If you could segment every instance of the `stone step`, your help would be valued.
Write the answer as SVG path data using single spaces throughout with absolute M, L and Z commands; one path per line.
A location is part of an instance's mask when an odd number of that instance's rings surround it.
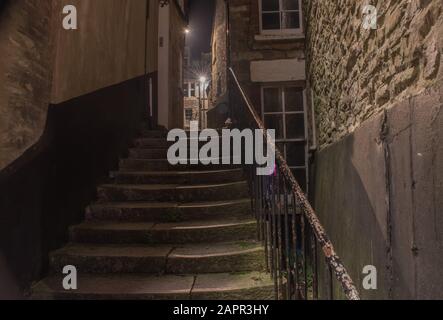
M 172 203 L 164 202 L 160 203 L 148 202 L 101 203 L 94 204 L 88 207 L 86 211 L 86 215 L 87 221 L 114 221 L 137 222 L 174 222 L 195 220 L 199 221 L 211 219 L 251 217 L 251 202 L 249 198 L 239 200 L 206 202 L 196 203 Z
M 274 285 L 268 274 L 259 272 L 248 272 L 236 274 L 205 274 L 194 276 L 188 276 L 168 275 L 156 276 L 144 274 L 124 274 L 118 275 L 78 274 L 78 290 L 67 291 L 62 288 L 62 276 L 51 276 L 40 282 L 32 288 L 32 300 L 67 300 L 71 299 L 82 300 L 185 300 L 189 299 L 204 300 L 208 299 L 231 300 L 272 300 L 274 296 Z
M 248 190 L 248 186 L 246 182 L 232 182 L 234 183 L 197 185 L 121 185 L 111 184 L 107 185 L 103 185 L 98 188 L 98 194 L 99 202 L 128 201 L 144 201 L 167 202 L 196 202 L 216 200 L 218 201 L 240 199 L 249 197 Z
M 168 148 L 133 148 L 129 150 L 129 158 L 138 159 L 167 159 Z
M 173 144 L 172 142 L 168 142 L 165 138 L 145 138 L 141 137 L 143 138 L 138 138 L 134 140 L 134 147 L 139 148 L 167 148 Z
M 78 273 L 143 273 L 166 274 L 183 274 L 227 272 L 260 271 L 264 270 L 264 250 L 259 242 L 252 241 L 188 245 L 165 245 L 157 246 L 135 245 L 109 245 L 71 244 L 50 254 L 50 265 L 53 273 L 61 273 L 64 267 L 68 265 L 76 266 Z
M 226 219 L 222 221 L 214 221 L 167 223 L 162 223 L 158 224 L 141 222 L 136 223 L 110 222 L 86 222 L 70 228 L 70 240 L 73 242 L 85 243 L 116 244 L 130 244 L 134 243 L 143 244 L 150 244 L 203 243 L 208 243 L 228 241 L 232 241 L 251 240 L 256 239 L 257 223 L 254 219 L 241 220 Z
M 167 130 L 151 130 L 141 129 L 140 132 L 140 136 L 141 138 L 160 139 L 164 139 L 166 140 L 168 132 Z
M 120 171 L 131 172 L 150 171 L 200 171 L 219 170 L 223 170 L 238 169 L 242 166 L 233 164 L 233 161 L 229 162 L 232 164 L 211 164 L 205 165 L 200 162 L 196 164 L 191 164 L 189 160 L 187 164 L 180 164 L 174 165 L 170 164 L 167 159 L 138 159 L 129 158 L 120 160 L 120 166 L 119 164 Z
M 164 171 L 142 172 L 125 172 L 123 171 L 115 172 L 111 175 L 115 178 L 115 182 L 119 184 L 196 184 L 219 183 L 237 182 L 245 179 L 243 169 L 234 169 L 232 170 L 223 170 L 201 171 Z
M 176 142 L 174 141 L 167 141 L 167 135 L 164 137 L 159 138 L 157 137 L 145 137 L 145 136 L 135 139 L 133 144 L 137 148 L 145 148 L 162 147 L 162 148 L 171 146 Z M 203 146 L 203 145 L 207 144 L 208 141 L 200 141 L 199 138 L 190 138 L 189 133 L 188 134 L 186 140 L 189 148 L 192 142 L 193 143 L 198 142 L 199 147 Z M 218 139 L 220 144 L 223 141 L 220 137 Z

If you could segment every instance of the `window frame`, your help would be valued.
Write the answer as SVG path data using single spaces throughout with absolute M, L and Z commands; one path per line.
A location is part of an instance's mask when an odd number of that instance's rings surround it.
M 302 0 L 299 0 L 299 11 L 298 9 L 300 24 L 300 28 L 282 28 L 281 23 L 281 16 L 282 12 L 286 12 L 287 11 L 282 11 L 282 1 L 284 0 L 279 0 L 280 27 L 280 29 L 263 29 L 263 14 L 269 12 L 267 13 L 271 13 L 271 11 L 267 11 L 263 12 L 262 5 L 262 0 L 258 0 L 259 6 L 259 14 L 260 34 L 265 35 L 299 35 L 303 33 L 303 19 L 302 4 Z M 287 12 L 297 12 L 297 10 L 288 10 Z M 277 11 L 272 11 L 275 13 Z
M 308 141 L 309 133 L 308 105 L 307 101 L 306 88 L 305 86 L 289 83 L 278 83 L 276 84 L 265 84 L 261 85 L 261 117 L 264 124 L 266 123 L 265 115 L 282 115 L 283 121 L 283 138 L 275 140 L 276 144 L 281 144 L 285 145 L 288 143 L 292 143 L 297 144 L 297 143 L 304 144 L 305 156 L 305 166 L 289 166 L 291 170 L 305 170 L 306 180 L 306 193 L 309 189 L 309 145 Z M 304 138 L 286 138 L 287 134 L 287 130 L 286 115 L 291 115 L 294 114 L 304 114 Z M 286 111 L 285 88 L 290 88 L 293 87 L 302 89 L 303 95 L 303 111 Z M 279 89 L 280 100 L 282 105 L 281 107 L 281 111 L 275 112 L 265 112 L 264 97 L 264 91 L 269 88 L 275 88 Z M 281 150 L 285 159 L 287 159 L 287 149 L 286 146 Z

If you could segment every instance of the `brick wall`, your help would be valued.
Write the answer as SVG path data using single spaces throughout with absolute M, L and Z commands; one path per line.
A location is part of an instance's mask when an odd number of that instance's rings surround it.
M 348 133 L 352 132 L 366 120 L 395 104 L 419 93 L 443 79 L 442 57 L 443 43 L 443 20 L 442 16 L 443 2 L 426 0 L 399 1 L 395 0 L 374 0 L 368 1 L 344 0 L 330 1 L 313 0 L 304 2 L 308 18 L 307 43 L 308 72 L 315 95 L 314 99 L 317 119 L 319 142 L 323 147 L 339 140 Z M 366 30 L 362 28 L 363 17 L 362 10 L 366 2 L 378 8 L 378 30 Z

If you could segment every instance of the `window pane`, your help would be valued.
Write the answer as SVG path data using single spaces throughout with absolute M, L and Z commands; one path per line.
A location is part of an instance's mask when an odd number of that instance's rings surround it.
M 264 101 L 264 112 L 282 112 L 282 106 L 280 90 L 279 88 L 265 88 L 263 89 Z
M 275 138 L 278 139 L 282 139 L 284 138 L 283 133 L 284 130 L 283 125 L 283 116 L 281 115 L 265 115 L 265 127 L 268 129 L 274 129 L 275 131 Z
M 307 182 L 306 175 L 306 170 L 304 169 L 294 169 L 292 171 L 297 181 L 302 189 L 305 193 L 307 192 L 306 183 Z
M 298 10 L 300 9 L 299 5 L 299 1 L 297 0 L 282 0 L 282 11 L 289 10 Z
M 287 114 L 286 117 L 286 126 L 287 134 L 286 138 L 289 139 L 305 139 L 305 131 L 304 118 L 304 114 Z
M 299 12 L 283 12 L 282 15 L 282 21 L 281 26 L 282 24 L 282 29 L 296 29 L 300 28 L 300 23 Z
M 262 25 L 263 30 L 273 30 L 280 29 L 280 13 L 263 13 L 262 17 L 263 23 L 263 27 Z
M 306 165 L 305 160 L 305 151 L 306 153 L 305 147 L 305 143 L 287 143 L 286 145 L 287 159 L 288 165 L 292 167 L 302 167 Z
M 262 0 L 262 11 L 279 11 L 279 0 Z
M 289 87 L 285 88 L 285 110 L 288 111 L 299 111 L 303 112 L 304 110 L 304 105 L 303 88 L 293 87 Z

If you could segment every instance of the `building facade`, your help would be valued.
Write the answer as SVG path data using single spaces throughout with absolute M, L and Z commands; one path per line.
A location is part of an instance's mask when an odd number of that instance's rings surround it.
M 284 1 L 240 0 L 217 0 L 212 39 L 212 78 L 211 103 L 214 109 L 210 111 L 210 117 L 224 121 L 220 116 L 226 109 L 226 96 L 229 80 L 226 67 L 231 66 L 267 128 L 276 130 L 276 140 L 295 175 L 305 191 L 308 191 L 308 156 L 310 145 L 310 119 L 305 67 L 304 25 L 302 7 L 302 2 L 297 0 Z

